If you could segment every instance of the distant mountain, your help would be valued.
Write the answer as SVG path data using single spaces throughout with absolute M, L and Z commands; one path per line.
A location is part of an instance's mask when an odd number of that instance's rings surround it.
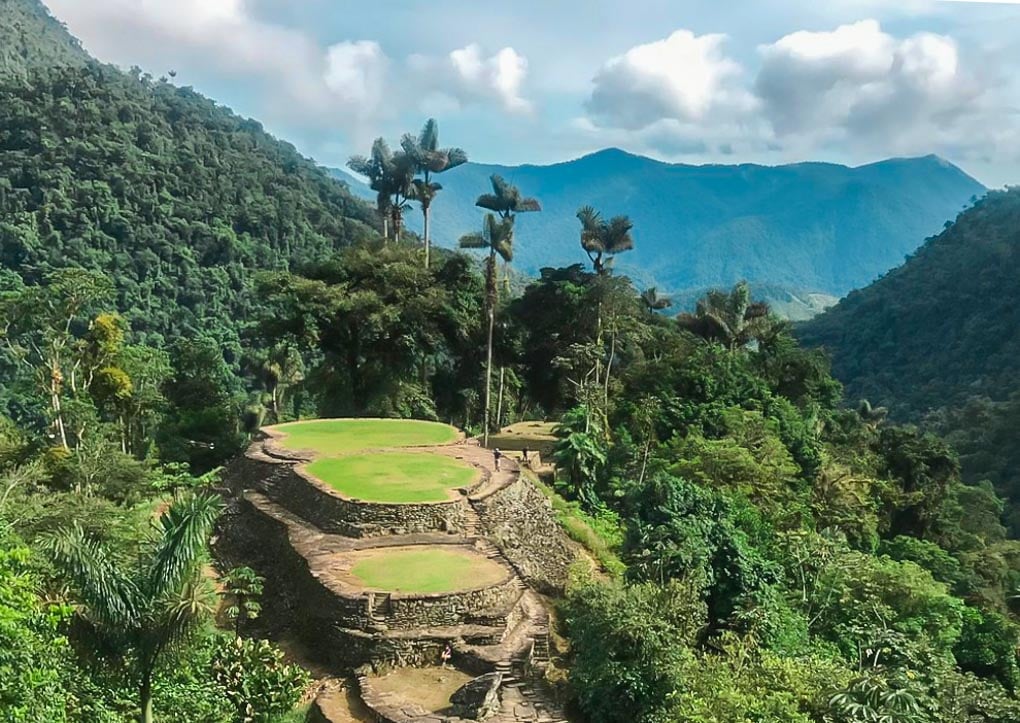
M 0 0 L 0 74 L 23 74 L 32 67 L 50 67 L 58 65 L 81 65 L 89 61 L 89 57 L 80 44 L 61 23 L 52 17 L 44 6 L 36 0 Z
M 1020 531 L 1020 188 L 990 193 L 936 238 L 930 240 L 905 263 L 868 287 L 850 294 L 834 308 L 798 328 L 798 334 L 807 344 L 825 347 L 832 354 L 834 374 L 846 384 L 849 399 L 868 398 L 872 403 L 888 406 L 893 418 L 926 423 L 945 435 L 959 452 L 965 479 L 972 484 L 988 480 L 1013 503 L 1006 516 L 1015 531 Z
M 898 263 L 930 235 L 941 229 L 973 196 L 985 193 L 982 185 L 955 166 L 935 156 L 890 160 L 855 168 L 823 163 L 804 163 L 777 167 L 668 164 L 611 148 L 571 161 L 548 166 L 528 165 L 513 167 L 468 163 L 439 177 L 444 189 L 433 206 L 434 238 L 440 245 L 453 246 L 459 236 L 479 226 L 482 213 L 472 205 L 477 196 L 488 189 L 490 174 L 499 173 L 542 202 L 544 212 L 520 216 L 516 251 L 518 267 L 532 273 L 544 266 L 582 261 L 575 211 L 588 203 L 609 215 L 628 214 L 635 223 L 636 250 L 618 257 L 618 268 L 640 283 L 677 291 L 732 284 L 742 279 L 802 296 L 814 292 L 838 297 L 869 282 Z M 355 193 L 374 201 L 370 191 L 345 171 L 334 172 L 349 183 Z M 420 213 L 408 213 L 410 228 L 420 228 Z

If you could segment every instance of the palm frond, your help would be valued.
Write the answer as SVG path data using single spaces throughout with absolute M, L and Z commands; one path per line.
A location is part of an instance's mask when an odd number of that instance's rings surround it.
M 503 205 L 500 197 L 495 194 L 482 194 L 476 199 L 475 206 L 488 210 L 496 212 L 500 212 L 503 211 Z
M 115 629 L 128 629 L 136 623 L 139 613 L 139 591 L 135 583 L 121 572 L 104 547 L 97 541 L 87 536 L 79 524 L 73 527 L 44 539 L 43 546 L 54 565 L 68 583 L 74 594 L 87 611 L 87 615 L 99 625 Z
M 479 232 L 473 232 L 460 237 L 458 244 L 460 248 L 469 249 L 487 248 L 489 245 L 483 234 Z
M 189 573 L 202 559 L 214 524 L 222 509 L 220 498 L 214 495 L 186 495 L 175 500 L 159 520 L 162 534 L 155 547 L 150 563 L 148 581 L 150 594 L 159 595 L 179 588 L 185 581 Z

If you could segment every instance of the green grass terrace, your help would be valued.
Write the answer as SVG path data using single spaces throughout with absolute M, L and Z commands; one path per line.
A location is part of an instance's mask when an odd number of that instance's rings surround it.
M 307 473 L 349 498 L 370 502 L 398 504 L 440 502 L 457 497 L 456 489 L 469 486 L 480 477 L 480 471 L 467 463 L 451 457 L 422 451 L 382 451 L 366 454 L 354 454 L 337 457 L 325 457 L 314 460 L 304 468 Z
M 267 427 L 266 431 L 273 435 L 281 447 L 294 451 L 309 451 L 323 457 L 333 456 L 374 449 L 440 445 L 457 441 L 461 434 L 454 427 L 436 422 L 399 419 L 324 419 L 293 422 Z
M 508 578 L 508 572 L 503 566 L 476 552 L 466 549 L 448 549 L 444 546 L 426 547 L 384 548 L 359 551 L 349 574 L 364 588 L 397 593 L 420 593 L 425 594 L 446 593 L 478 588 L 496 584 Z

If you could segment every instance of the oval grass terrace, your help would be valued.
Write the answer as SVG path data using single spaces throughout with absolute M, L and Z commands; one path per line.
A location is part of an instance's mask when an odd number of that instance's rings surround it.
M 510 579 L 512 573 L 502 565 L 477 552 L 464 548 L 457 548 L 416 546 L 412 547 L 395 547 L 360 550 L 354 553 L 349 576 L 364 588 L 402 594 L 441 594 L 485 588 Z
M 262 430 L 271 436 L 276 445 L 291 452 L 305 452 L 317 457 L 331 457 L 370 450 L 445 445 L 462 440 L 462 434 L 452 426 L 437 422 L 400 419 L 358 418 L 305 420 L 266 427 Z
M 445 502 L 458 497 L 456 490 L 469 488 L 481 478 L 481 471 L 467 463 L 452 457 L 421 451 L 380 451 L 369 453 L 317 458 L 303 467 L 308 474 L 350 499 L 386 504 Z

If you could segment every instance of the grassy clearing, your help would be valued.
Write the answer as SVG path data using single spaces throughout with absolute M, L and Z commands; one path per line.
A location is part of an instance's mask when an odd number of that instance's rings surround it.
M 312 450 L 323 456 L 329 456 L 379 448 L 421 446 L 444 444 L 455 442 L 459 435 L 455 428 L 442 423 L 416 420 L 392 419 L 333 419 L 329 420 L 312 420 L 287 423 L 268 428 L 286 434 L 279 442 L 283 447 L 293 450 Z
M 307 472 L 350 498 L 379 503 L 407 503 L 440 502 L 455 496 L 452 490 L 472 484 L 479 475 L 478 470 L 464 462 L 451 457 L 423 452 L 378 452 L 317 459 L 307 465 Z
M 445 549 L 441 547 L 417 547 L 368 550 L 358 553 L 360 560 L 353 566 L 351 573 L 364 587 L 393 592 L 416 593 L 442 593 L 474 588 L 496 583 L 505 578 L 507 574 L 502 566 L 479 554 L 459 549 Z
M 531 474 L 529 478 L 550 501 L 558 521 L 572 539 L 584 546 L 595 558 L 607 573 L 615 576 L 622 575 L 626 567 L 616 552 L 623 543 L 623 532 L 617 520 L 609 518 L 596 518 L 583 511 L 577 502 L 569 502 Z

